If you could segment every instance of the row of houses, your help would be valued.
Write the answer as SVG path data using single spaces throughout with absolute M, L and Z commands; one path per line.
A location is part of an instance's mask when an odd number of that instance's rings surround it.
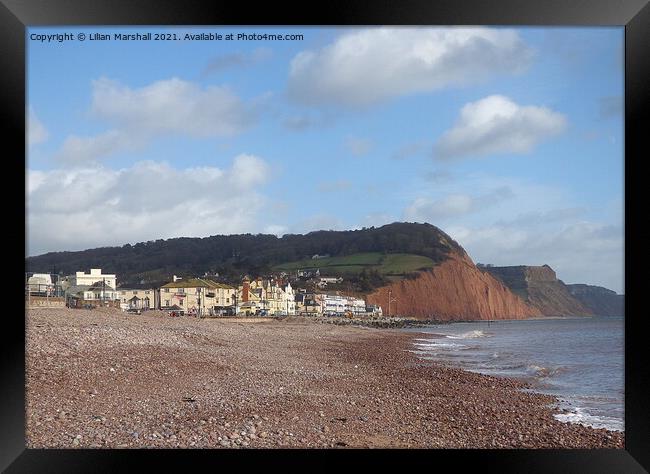
M 336 315 L 348 314 L 355 315 L 365 315 L 369 314 L 382 316 L 382 310 L 380 306 L 368 304 L 363 299 L 347 295 L 322 293 L 300 293 L 296 295 L 297 309 L 300 314 L 313 314 Z
M 102 305 L 119 307 L 125 310 L 135 310 L 158 309 L 202 316 L 245 315 L 346 314 L 352 313 L 356 315 L 366 313 L 381 314 L 381 308 L 376 306 L 367 306 L 363 299 L 337 294 L 295 292 L 289 281 L 283 278 L 252 279 L 245 277 L 239 286 L 234 286 L 204 278 L 179 278 L 174 276 L 172 281 L 158 288 L 117 288 L 117 279 L 115 274 L 103 274 L 100 269 L 91 269 L 89 273 L 79 272 L 63 278 L 56 287 L 62 290 L 68 307 L 82 307 Z M 34 284 L 33 277 L 28 283 L 29 292 Z

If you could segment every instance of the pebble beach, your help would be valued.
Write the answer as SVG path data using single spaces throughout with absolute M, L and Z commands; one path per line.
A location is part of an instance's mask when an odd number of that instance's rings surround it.
M 556 421 L 553 397 L 524 391 L 525 384 L 515 379 L 495 377 L 444 367 L 432 361 L 419 360 L 409 351 L 414 335 L 396 330 L 326 324 L 299 317 L 255 320 L 174 318 L 153 310 L 137 316 L 108 308 L 88 310 L 42 308 L 26 311 L 26 447 L 31 448 L 502 448 L 624 448 L 624 433 Z

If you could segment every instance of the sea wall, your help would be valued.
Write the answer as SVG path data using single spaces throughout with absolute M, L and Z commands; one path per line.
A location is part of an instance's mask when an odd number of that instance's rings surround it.
M 65 299 L 62 297 L 52 297 L 32 296 L 28 297 L 30 298 L 25 298 L 25 306 L 30 309 L 35 308 L 61 308 L 65 307 Z

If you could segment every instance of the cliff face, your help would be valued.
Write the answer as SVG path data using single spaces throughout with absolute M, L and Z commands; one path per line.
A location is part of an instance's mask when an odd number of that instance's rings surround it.
M 602 287 L 583 284 L 568 284 L 567 287 L 571 295 L 580 301 L 586 307 L 592 311 L 594 315 L 605 316 L 624 316 L 624 295 L 620 295 L 613 291 Z
M 547 265 L 541 266 L 482 267 L 483 270 L 501 281 L 509 288 L 528 303 L 536 308 L 545 316 L 582 316 L 594 314 L 592 310 L 571 294 L 568 287 L 562 281 L 557 279 L 555 272 Z
M 368 303 L 381 305 L 385 315 L 389 315 L 389 292 L 391 297 L 390 315 L 401 315 L 422 319 L 434 319 L 448 321 L 458 320 L 521 319 L 543 315 L 538 309 L 528 304 L 512 292 L 502 283 L 489 274 L 479 270 L 464 252 L 450 254 L 448 259 L 430 270 L 422 272 L 417 278 L 398 281 L 376 290 L 367 296 Z

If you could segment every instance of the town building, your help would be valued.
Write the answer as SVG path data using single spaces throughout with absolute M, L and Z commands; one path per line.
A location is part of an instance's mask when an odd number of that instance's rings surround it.
M 96 269 L 90 269 L 90 273 L 80 272 L 76 272 L 75 275 L 65 276 L 61 283 L 63 289 L 65 290 L 69 287 L 74 286 L 92 286 L 100 283 L 104 287 L 112 289 L 110 290 L 115 290 L 117 286 L 116 274 L 102 274 L 101 269 Z
M 310 258 L 313 260 L 329 258 L 330 256 L 329 254 L 319 255 L 320 254 L 315 254 Z
M 119 306 L 118 292 L 102 282 L 97 282 L 91 285 L 78 285 L 66 286 L 65 293 L 66 306 L 75 308 L 105 306 Z
M 118 288 L 118 297 L 120 301 L 120 307 L 124 310 L 133 309 L 144 310 L 157 308 L 159 306 L 158 301 L 158 291 L 154 289 L 132 289 Z
M 383 314 L 383 312 L 381 306 L 374 304 L 370 304 L 366 306 L 366 313 L 370 315 L 376 316 L 380 316 L 380 318 Z
M 366 302 L 362 299 L 348 296 L 345 308 L 346 312 L 350 312 L 354 315 L 363 315 L 366 311 Z
M 117 280 L 115 274 L 103 274 L 101 269 L 91 269 L 89 274 L 81 271 L 63 278 L 60 285 L 65 297 L 66 305 L 70 307 L 86 307 L 107 306 L 114 306 L 119 305 L 119 299 L 116 287 Z
M 327 294 L 321 295 L 322 307 L 322 313 L 326 315 L 337 315 L 344 314 L 346 310 L 347 300 L 346 296 Z
M 282 280 L 258 278 L 252 281 L 246 276 L 243 280 L 238 292 L 238 299 L 240 303 L 237 310 L 244 314 L 249 315 L 261 314 L 266 315 L 294 315 L 296 312 L 295 294 L 289 282 L 285 284 Z
M 50 274 L 35 273 L 28 278 L 27 285 L 27 291 L 33 295 L 52 296 L 54 292 L 54 285 Z
M 359 316 L 368 315 L 381 315 L 381 308 L 377 305 L 367 305 L 364 299 L 359 298 L 338 293 L 312 293 L 302 292 L 296 295 L 296 302 L 299 314 L 308 316 L 329 315 L 339 315 L 350 314 Z
M 160 309 L 166 310 L 177 307 L 185 313 L 202 316 L 215 316 L 223 314 L 236 305 L 236 288 L 232 286 L 210 280 L 199 278 L 180 279 L 175 277 L 174 281 L 161 286 L 159 295 Z
M 318 293 L 308 293 L 304 295 L 302 305 L 301 314 L 310 315 L 319 315 L 323 313 L 323 303 L 322 299 L 323 295 Z
M 296 274 L 297 278 L 306 278 L 319 277 L 320 275 L 320 271 L 319 269 L 311 270 L 299 269 Z
M 320 288 L 324 288 L 329 284 L 338 284 L 343 282 L 343 278 L 341 277 L 320 277 L 318 281 L 317 286 Z

